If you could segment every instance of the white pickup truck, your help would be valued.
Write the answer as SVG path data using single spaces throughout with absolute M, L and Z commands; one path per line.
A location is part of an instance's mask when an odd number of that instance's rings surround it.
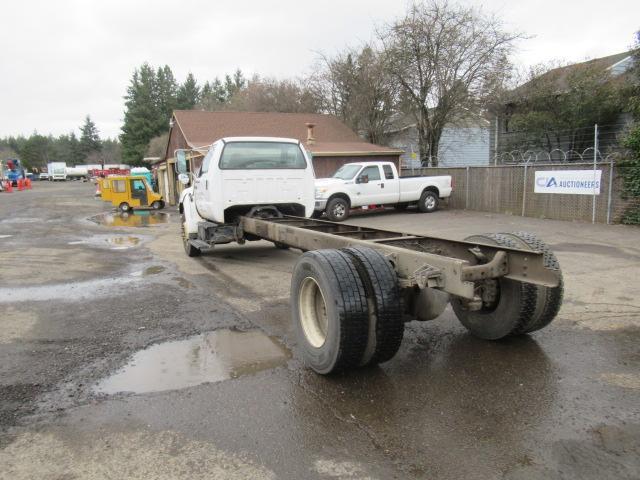
M 452 180 L 450 176 L 433 176 L 399 177 L 395 164 L 391 162 L 364 162 L 344 164 L 331 178 L 316 179 L 315 200 L 315 217 L 325 212 L 330 221 L 340 222 L 348 218 L 350 209 L 375 205 L 392 205 L 401 210 L 414 203 L 421 212 L 432 212 L 438 208 L 439 200 L 450 196 L 452 191 Z

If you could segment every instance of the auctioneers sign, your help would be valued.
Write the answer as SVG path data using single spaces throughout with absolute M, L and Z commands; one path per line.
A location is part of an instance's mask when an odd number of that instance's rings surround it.
M 587 195 L 600 194 L 601 174 L 602 170 L 562 170 L 554 171 L 536 171 L 534 193 L 580 194 Z

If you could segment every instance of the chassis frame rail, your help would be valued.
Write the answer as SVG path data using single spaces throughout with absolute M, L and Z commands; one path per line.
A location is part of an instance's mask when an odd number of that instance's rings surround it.
M 245 217 L 240 218 L 240 229 L 245 233 L 305 251 L 311 250 L 343 248 L 349 246 L 366 246 L 380 251 L 392 262 L 402 287 L 434 288 L 468 299 L 474 299 L 475 282 L 483 280 L 502 277 L 549 287 L 556 287 L 559 283 L 558 275 L 544 266 L 542 253 L 538 252 L 472 242 L 451 240 L 437 237 L 412 235 L 404 233 L 299 217 L 285 216 L 274 218 Z

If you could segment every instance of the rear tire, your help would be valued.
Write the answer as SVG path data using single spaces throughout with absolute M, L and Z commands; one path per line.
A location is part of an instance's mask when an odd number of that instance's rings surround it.
M 460 321 L 473 335 L 483 339 L 492 340 L 500 339 L 510 335 L 516 335 L 522 333 L 525 326 L 531 322 L 536 309 L 538 291 L 535 285 L 501 277 L 495 280 L 491 279 L 475 283 L 481 290 L 482 295 L 486 289 L 495 291 L 495 301 L 482 306 L 480 310 L 471 310 L 467 309 L 461 299 L 454 297 L 451 301 L 452 308 Z M 465 241 L 482 243 L 513 248 L 517 248 L 517 244 L 509 237 L 497 234 L 477 235 L 467 237 Z
M 439 202 L 439 198 L 437 193 L 433 191 L 429 190 L 425 190 L 422 194 L 418 202 L 418 208 L 420 212 L 425 213 L 430 213 L 438 209 Z
M 325 212 L 329 220 L 336 222 L 340 222 L 346 220 L 349 216 L 349 202 L 341 197 L 337 197 L 330 200 L 327 205 Z
M 291 299 L 292 317 L 296 334 L 305 364 L 320 374 L 329 374 L 336 371 L 357 367 L 361 361 L 367 345 L 369 316 L 365 287 L 350 256 L 338 250 L 318 250 L 307 252 L 300 257 L 294 268 L 291 286 Z
M 343 249 L 351 257 L 364 285 L 369 305 L 369 329 L 367 346 L 360 365 L 373 365 L 385 362 L 393 358 L 399 349 L 403 338 L 404 326 L 397 275 L 388 260 L 379 252 L 373 249 L 365 247 L 352 247 Z
M 543 328 L 550 324 L 558 314 L 562 304 L 564 289 L 563 278 L 559 263 L 555 255 L 545 242 L 541 240 L 534 234 L 526 232 L 512 232 L 499 234 L 510 238 L 515 241 L 519 248 L 538 251 L 543 253 L 543 260 L 546 268 L 552 270 L 557 271 L 559 276 L 559 285 L 555 287 L 536 286 L 538 298 L 534 315 L 530 322 L 523 326 L 522 333 L 529 333 Z
M 129 213 L 132 209 L 128 203 L 124 202 L 122 202 L 118 207 L 121 212 L 124 212 Z

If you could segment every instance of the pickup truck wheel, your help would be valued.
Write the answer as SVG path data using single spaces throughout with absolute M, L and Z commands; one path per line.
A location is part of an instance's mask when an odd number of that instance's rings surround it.
M 562 303 L 564 286 L 563 281 L 562 274 L 559 263 L 555 255 L 548 245 L 533 234 L 525 232 L 513 232 L 500 234 L 512 239 L 517 244 L 518 248 L 538 251 L 543 253 L 543 261 L 546 268 L 557 272 L 559 277 L 559 285 L 555 287 L 536 286 L 538 298 L 534 315 L 530 322 L 523 326 L 522 333 L 529 333 L 543 328 L 550 324 L 558 314 Z
M 393 358 L 399 349 L 403 338 L 404 329 L 398 280 L 395 271 L 387 259 L 379 252 L 373 249 L 365 247 L 350 247 L 342 250 L 350 255 L 364 285 L 369 305 L 369 327 L 367 347 L 361 361 L 361 365 L 373 365 L 385 362 Z
M 538 293 L 536 285 L 526 283 L 501 277 L 497 279 L 492 279 L 476 282 L 476 292 L 482 300 L 482 307 L 478 310 L 469 310 L 462 299 L 454 297 L 451 301 L 452 308 L 460 321 L 473 335 L 483 339 L 492 340 L 500 339 L 510 335 L 516 335 L 522 333 L 525 326 L 530 324 L 535 313 Z M 467 237 L 465 241 L 475 242 L 512 248 L 518 248 L 517 244 L 509 237 L 499 234 L 477 235 Z
M 337 197 L 329 201 L 326 208 L 326 215 L 331 221 L 338 222 L 342 221 L 348 218 L 349 214 L 349 206 L 348 201 L 341 197 Z
M 129 204 L 125 202 L 122 202 L 118 207 L 121 212 L 129 212 L 132 210 Z
M 183 246 L 186 254 L 190 257 L 196 257 L 200 255 L 200 250 L 194 247 L 189 241 L 190 237 L 187 232 L 186 225 L 186 219 L 184 213 L 181 216 L 181 230 Z
M 351 257 L 344 252 L 337 250 L 318 250 L 307 252 L 300 257 L 293 270 L 291 289 L 291 304 L 294 326 L 304 362 L 320 375 L 356 367 L 360 364 L 367 345 L 369 322 L 369 314 L 365 288 Z
M 434 211 L 438 208 L 439 203 L 439 199 L 438 194 L 430 190 L 425 190 L 422 194 L 418 202 L 418 208 L 420 212 L 425 213 L 430 213 Z

